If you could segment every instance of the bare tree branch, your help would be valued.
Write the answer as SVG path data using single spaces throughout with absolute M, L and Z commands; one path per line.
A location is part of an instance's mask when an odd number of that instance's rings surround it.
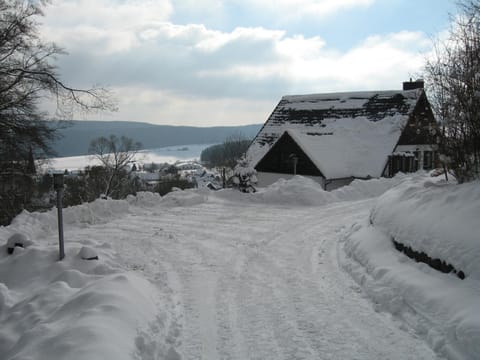
M 0 223 L 4 223 L 24 207 L 28 202 L 31 184 L 22 180 L 27 176 L 27 160 L 30 153 L 37 157 L 44 157 L 51 154 L 51 143 L 56 137 L 57 122 L 47 121 L 47 114 L 39 110 L 39 102 L 44 99 L 57 99 L 57 114 L 64 118 L 70 117 L 75 109 L 84 112 L 92 111 L 115 110 L 115 103 L 111 94 L 106 88 L 94 87 L 90 89 L 81 89 L 66 84 L 59 75 L 55 62 L 57 56 L 65 54 L 63 50 L 54 44 L 41 39 L 38 32 L 39 26 L 38 19 L 43 15 L 42 11 L 48 0 L 0 0 Z M 16 179 L 10 174 L 22 174 L 26 175 Z M 2 204 L 12 204 L 12 200 L 15 206 L 3 207 Z M 11 183 L 8 188 L 1 185 Z
M 104 192 L 106 196 L 116 195 L 115 194 L 121 186 L 124 180 L 128 175 L 126 169 L 130 163 L 134 160 L 135 156 L 141 148 L 141 142 L 136 142 L 130 138 L 123 136 L 119 138 L 114 135 L 110 135 L 109 137 L 100 137 L 91 141 L 88 152 L 101 162 L 106 171 L 105 182 L 106 186 Z
M 459 14 L 452 18 L 452 25 L 448 39 L 434 43 L 434 56 L 426 62 L 425 72 L 432 105 L 443 128 L 444 138 L 442 146 L 445 154 L 451 157 L 453 166 L 460 181 L 466 181 L 480 176 L 480 4 L 474 0 L 463 0 L 458 3 Z

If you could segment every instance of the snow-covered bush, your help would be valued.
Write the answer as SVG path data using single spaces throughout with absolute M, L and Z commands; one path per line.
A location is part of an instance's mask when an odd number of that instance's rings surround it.
M 15 233 L 11 236 L 10 236 L 7 242 L 7 250 L 10 255 L 14 252 L 15 247 L 20 247 L 24 248 L 32 244 L 33 242 L 27 238 L 28 237 L 21 233 Z
M 233 174 L 229 181 L 231 182 L 232 186 L 238 189 L 243 192 L 255 192 L 256 190 L 254 186 L 258 182 L 256 174 L 256 170 L 251 166 L 249 162 L 246 158 L 241 158 L 238 162 L 234 169 Z

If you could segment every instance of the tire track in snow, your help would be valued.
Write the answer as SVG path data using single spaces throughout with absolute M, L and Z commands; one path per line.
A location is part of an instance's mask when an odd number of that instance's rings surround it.
M 135 214 L 84 231 L 99 231 L 96 235 L 105 238 L 119 236 L 112 242 L 127 264 L 134 265 L 168 294 L 169 308 L 173 314 L 172 327 L 176 329 L 175 336 L 170 341 L 184 359 L 340 359 L 344 358 L 369 359 L 428 359 L 434 357 L 422 343 L 396 327 L 386 315 L 376 313 L 355 284 L 338 266 L 336 258 L 337 229 L 366 214 L 368 202 L 340 203 L 322 207 L 286 207 L 224 202 L 210 198 L 207 203 L 186 207 L 167 208 L 160 205 L 150 210 L 142 209 Z

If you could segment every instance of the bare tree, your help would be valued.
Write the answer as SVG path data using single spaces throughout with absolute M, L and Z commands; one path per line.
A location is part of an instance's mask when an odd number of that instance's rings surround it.
M 67 86 L 61 79 L 53 62 L 58 55 L 66 54 L 63 50 L 54 44 L 42 41 L 38 34 L 38 25 L 37 18 L 43 15 L 42 10 L 45 1 L 0 0 L 0 125 L 2 129 L 2 136 L 12 132 L 23 141 L 27 140 L 43 151 L 49 151 L 48 143 L 52 138 L 56 128 L 43 121 L 46 115 L 39 110 L 38 105 L 40 100 L 47 97 L 56 99 L 59 113 L 65 114 L 75 107 L 84 111 L 101 110 L 115 110 L 115 105 L 107 89 L 102 88 L 80 89 Z
M 428 60 L 426 66 L 426 78 L 430 94 L 432 105 L 442 126 L 444 134 L 442 146 L 443 152 L 451 158 L 453 167 L 459 180 L 466 181 L 479 176 L 480 172 L 480 3 L 476 0 L 463 0 L 458 3 L 459 14 L 452 18 L 452 25 L 447 39 L 435 43 L 434 57 Z
M 89 148 L 89 153 L 99 160 L 105 169 L 105 172 L 102 180 L 104 184 L 104 195 L 119 198 L 125 195 L 122 190 L 128 182 L 129 178 L 127 170 L 128 165 L 132 162 L 136 154 L 141 148 L 141 142 L 136 142 L 130 138 L 123 136 L 119 138 L 114 135 L 107 137 L 100 137 L 91 141 Z
M 54 44 L 43 41 L 38 34 L 39 23 L 37 19 L 43 15 L 42 10 L 46 4 L 46 0 L 31 1 L 27 0 L 0 0 L 0 182 L 5 186 L 0 186 L 0 222 L 5 224 L 28 204 L 32 183 L 26 179 L 32 175 L 28 173 L 28 163 L 31 153 L 35 158 L 44 157 L 52 153 L 50 145 L 55 138 L 58 124 L 46 120 L 47 115 L 39 110 L 39 102 L 43 99 L 56 99 L 58 115 L 70 114 L 74 108 L 84 111 L 99 110 L 114 110 L 115 106 L 107 90 L 102 88 L 80 89 L 68 86 L 61 80 L 54 62 L 57 56 L 65 54 L 63 50 Z

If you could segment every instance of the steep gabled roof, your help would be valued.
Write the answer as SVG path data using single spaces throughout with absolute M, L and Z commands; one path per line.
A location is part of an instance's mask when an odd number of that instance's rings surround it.
M 283 97 L 252 143 L 247 154 L 254 166 L 258 163 L 283 133 L 287 131 L 327 178 L 381 176 L 388 156 L 393 150 L 401 134 L 423 91 L 421 88 L 416 90 L 339 93 L 287 96 Z

